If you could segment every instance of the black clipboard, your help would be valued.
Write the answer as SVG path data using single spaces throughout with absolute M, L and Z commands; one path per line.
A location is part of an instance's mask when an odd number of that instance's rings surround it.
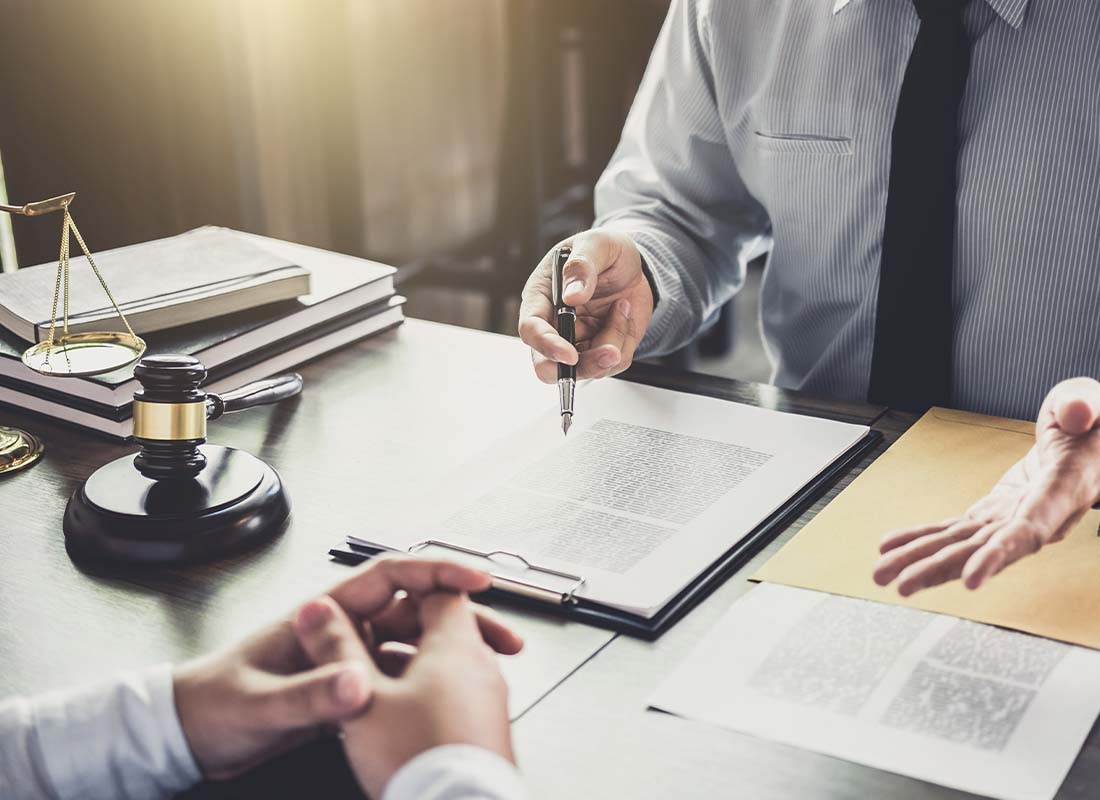
M 536 566 L 516 554 L 504 553 L 522 561 L 533 572 L 554 576 L 565 587 L 552 589 L 534 582 L 494 575 L 494 587 L 479 596 L 488 601 L 497 601 L 577 621 L 652 641 L 656 639 L 744 565 L 817 500 L 832 484 L 882 440 L 882 433 L 870 429 L 865 436 L 818 474 L 780 508 L 768 517 L 703 571 L 686 587 L 671 599 L 652 617 L 643 617 L 578 596 L 574 593 L 583 585 L 583 577 Z M 329 555 L 338 562 L 356 565 L 386 550 L 342 542 L 329 550 Z M 410 548 L 413 554 L 427 544 L 488 558 L 500 552 L 487 553 L 429 539 Z

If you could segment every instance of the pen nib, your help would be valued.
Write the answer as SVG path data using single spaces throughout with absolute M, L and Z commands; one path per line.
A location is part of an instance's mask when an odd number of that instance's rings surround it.
M 571 425 L 572 414 L 568 413 L 563 413 L 561 416 L 561 422 L 563 435 L 567 435 Z

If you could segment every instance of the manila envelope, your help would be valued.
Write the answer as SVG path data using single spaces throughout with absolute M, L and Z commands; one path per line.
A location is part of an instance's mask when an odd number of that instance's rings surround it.
M 1100 649 L 1100 539 L 1096 536 L 1100 513 L 1090 510 L 1062 542 L 1052 544 L 1006 568 L 977 591 L 969 591 L 958 580 L 902 599 L 893 587 L 878 587 L 871 578 L 880 539 L 889 530 L 933 522 L 965 513 L 1033 443 L 1034 424 L 935 408 L 930 410 L 811 521 L 752 578 L 758 580 L 907 606 L 964 618 Z

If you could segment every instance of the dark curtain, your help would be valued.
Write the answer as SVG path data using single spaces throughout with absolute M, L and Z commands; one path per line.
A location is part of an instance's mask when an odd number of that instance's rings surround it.
M 0 155 L 4 160 L 9 198 L 19 203 L 77 190 L 73 213 L 94 250 L 162 236 L 211 222 L 236 225 L 241 221 L 237 182 L 225 178 L 236 174 L 233 139 L 227 114 L 221 49 L 216 35 L 216 6 L 214 2 L 151 3 L 126 0 L 0 3 Z M 21 266 L 56 259 L 61 220 L 16 218 L 13 223 Z
M 166 236 L 208 223 L 264 231 L 258 172 L 274 165 L 302 183 L 313 180 L 327 196 L 324 231 L 314 232 L 313 243 L 354 252 L 362 248 L 358 169 L 348 168 L 347 152 L 353 149 L 352 79 L 347 58 L 351 36 L 345 23 L 343 0 L 280 2 L 190 0 L 184 3 L 135 0 L 0 2 L 0 148 L 10 200 L 20 202 L 76 190 L 73 213 L 94 250 Z M 283 149 L 266 165 L 258 160 L 266 135 L 263 119 L 256 119 L 252 95 L 266 73 L 262 64 L 252 72 L 242 69 L 242 53 L 251 46 L 270 8 L 283 15 L 298 46 L 294 83 L 278 99 L 293 124 L 279 143 Z M 14 219 L 18 261 L 23 266 L 56 259 L 60 225 L 52 219 Z M 300 165 L 300 152 L 320 152 L 323 159 Z
M 203 224 L 218 224 L 395 262 L 446 251 L 479 234 L 506 238 L 508 229 L 530 228 L 533 205 L 531 164 L 541 160 L 544 198 L 577 183 L 590 185 L 615 144 L 635 85 L 664 10 L 658 0 L 97 0 L 0 0 L 0 147 L 11 201 L 22 202 L 72 190 L 79 194 L 72 210 L 92 249 L 99 250 L 177 233 Z M 16 218 L 13 222 L 21 266 L 56 259 L 60 221 Z M 523 129 L 537 103 L 540 132 L 556 119 L 558 131 L 533 138 Z

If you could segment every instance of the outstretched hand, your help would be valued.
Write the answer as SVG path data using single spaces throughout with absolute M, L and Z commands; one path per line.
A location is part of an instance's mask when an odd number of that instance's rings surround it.
M 976 589 L 1011 564 L 1053 542 L 1061 541 L 1100 496 L 1100 383 L 1090 378 L 1074 378 L 1058 384 L 1046 397 L 1037 418 L 1035 443 L 1027 455 L 1006 472 L 997 484 L 961 517 L 886 534 L 880 546 L 881 556 L 872 575 L 880 586 L 896 582 L 899 593 L 906 597 L 918 591 L 961 578 L 968 589 Z

